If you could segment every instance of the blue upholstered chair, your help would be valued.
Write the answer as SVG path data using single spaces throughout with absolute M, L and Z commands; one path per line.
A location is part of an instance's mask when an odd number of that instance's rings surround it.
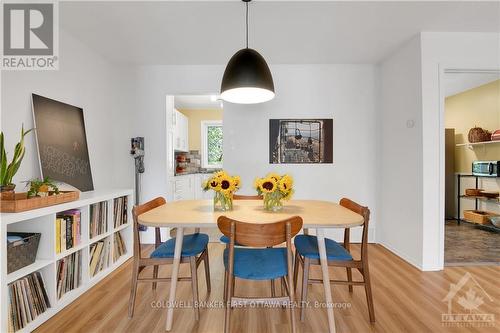
M 263 196 L 261 195 L 242 195 L 234 194 L 233 196 L 233 200 L 263 200 Z M 271 296 L 275 297 L 276 293 L 275 280 L 271 278 L 270 282 Z M 229 243 L 229 239 L 227 236 L 223 235 L 220 238 L 220 242 L 226 245 L 226 249 L 228 247 Z M 226 290 L 224 287 L 224 301 L 226 298 Z M 234 244 L 237 246 L 243 246 L 240 244 Z M 225 280 L 227 277 L 226 275 Z M 234 279 L 233 282 L 234 284 Z
M 135 206 L 132 211 L 134 223 L 134 253 L 133 262 L 132 285 L 129 303 L 129 317 L 133 317 L 137 286 L 137 282 L 153 282 L 152 289 L 156 289 L 156 282 L 170 282 L 171 278 L 158 278 L 158 265 L 173 264 L 174 253 L 176 238 L 172 238 L 165 242 L 161 243 L 160 228 L 155 228 L 155 249 L 148 258 L 141 257 L 141 246 L 140 242 L 138 216 L 142 214 L 166 203 L 165 198 L 159 197 L 141 205 Z M 193 303 L 198 305 L 198 293 L 197 270 L 201 262 L 204 262 L 207 287 L 209 293 L 211 289 L 210 280 L 208 248 L 207 247 L 209 239 L 208 235 L 197 232 L 193 234 L 184 236 L 181 257 L 181 263 L 189 263 L 191 270 L 191 277 L 180 277 L 178 281 L 192 281 Z M 153 266 L 153 278 L 140 278 L 140 272 L 147 266 Z M 195 319 L 199 320 L 199 309 L 194 306 L 195 315 Z
M 368 263 L 368 228 L 370 212 L 368 208 L 360 205 L 348 199 L 345 198 L 340 201 L 340 205 L 363 216 L 364 220 L 362 235 L 361 252 L 361 256 L 360 260 L 355 260 L 349 251 L 350 247 L 349 239 L 350 235 L 350 229 L 345 229 L 343 246 L 333 240 L 325 238 L 328 266 L 345 267 L 347 272 L 347 280 L 331 280 L 330 282 L 334 284 L 341 284 L 349 286 L 349 292 L 353 292 L 352 285 L 360 285 L 364 286 L 367 299 L 370 321 L 375 323 L 375 318 Z M 301 304 L 305 304 L 307 300 L 307 295 L 308 285 L 312 283 L 322 283 L 322 279 L 310 279 L 309 276 L 310 265 L 320 265 L 317 237 L 308 235 L 299 235 L 295 237 L 294 242 L 296 253 L 294 272 L 294 284 L 297 285 L 298 271 L 299 265 L 303 266 Z M 363 281 L 352 281 L 352 268 L 358 269 L 363 277 Z M 305 308 L 301 307 L 301 322 L 305 317 Z
M 288 306 L 290 310 L 292 332 L 295 332 L 294 289 L 292 272 L 293 266 L 291 243 L 292 237 L 298 233 L 302 227 L 302 219 L 297 216 L 279 222 L 264 224 L 244 223 L 222 216 L 218 220 L 218 226 L 222 233 L 229 238 L 229 246 L 224 250 L 223 259 L 226 272 L 225 287 L 227 296 L 224 333 L 230 333 L 230 316 L 233 305 L 246 304 L 253 302 L 279 304 Z M 254 280 L 272 280 L 284 277 L 287 296 L 254 299 L 234 295 L 234 286 L 233 282 L 236 277 L 241 279 Z M 274 246 L 286 242 L 286 248 L 271 248 Z M 235 243 L 248 247 L 235 247 Z

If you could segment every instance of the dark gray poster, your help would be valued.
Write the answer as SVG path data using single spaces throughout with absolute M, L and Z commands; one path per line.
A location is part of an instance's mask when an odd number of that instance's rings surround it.
M 270 119 L 269 128 L 270 132 L 269 141 L 269 160 L 271 164 L 305 164 L 328 163 L 333 163 L 333 119 Z
M 33 111 L 42 175 L 44 177 L 48 177 L 53 180 L 64 182 L 77 188 L 81 191 L 89 191 L 94 190 L 88 151 L 83 113 L 83 109 L 38 95 L 32 94 Z

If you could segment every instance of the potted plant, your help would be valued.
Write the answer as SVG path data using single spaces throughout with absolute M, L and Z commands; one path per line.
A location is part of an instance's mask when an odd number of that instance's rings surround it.
M 25 131 L 22 125 L 21 132 L 21 140 L 16 144 L 11 162 L 7 165 L 7 154 L 5 148 L 4 136 L 3 132 L 0 132 L 0 195 L 2 199 L 14 199 L 14 194 L 15 184 L 12 183 L 12 180 L 19 168 L 24 157 L 25 153 L 24 139 L 26 135 L 32 131 L 33 129 Z
M 27 193 L 28 198 L 37 197 L 44 197 L 53 194 L 59 194 L 59 190 L 57 186 L 53 181 L 48 178 L 50 177 L 46 177 L 42 180 L 37 178 L 27 182 L 29 186 L 29 190 Z
M 224 171 L 218 171 L 211 177 L 201 185 L 204 191 L 213 190 L 215 193 L 213 202 L 214 204 L 214 210 L 218 210 L 223 211 L 231 210 L 233 206 L 233 195 L 240 187 L 241 180 L 239 176 L 231 176 Z
M 289 200 L 292 196 L 294 192 L 293 187 L 293 179 L 289 174 L 281 175 L 274 173 L 269 173 L 265 178 L 257 178 L 254 183 L 254 187 L 259 195 L 263 195 L 264 209 L 271 211 L 280 211 L 283 207 L 283 200 Z

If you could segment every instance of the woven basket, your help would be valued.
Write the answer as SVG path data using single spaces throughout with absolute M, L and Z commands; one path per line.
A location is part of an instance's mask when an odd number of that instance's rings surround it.
M 479 127 L 475 127 L 471 129 L 470 128 L 468 135 L 468 139 L 470 143 L 474 143 L 481 142 L 491 141 L 491 132 L 490 132 Z
M 29 265 L 35 262 L 36 257 L 39 243 L 41 235 L 41 233 L 28 233 L 12 232 L 8 232 L 6 236 L 18 236 L 23 238 L 21 240 L 7 243 L 7 273 L 10 273 Z

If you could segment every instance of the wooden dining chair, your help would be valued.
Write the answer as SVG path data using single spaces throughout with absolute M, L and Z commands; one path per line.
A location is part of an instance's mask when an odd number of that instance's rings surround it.
M 263 195 L 242 195 L 234 194 L 233 196 L 233 200 L 263 200 Z M 276 292 L 275 281 L 271 280 L 270 282 L 271 296 L 275 298 Z M 221 243 L 226 244 L 226 248 L 228 248 L 229 244 L 229 239 L 227 236 L 223 235 L 219 238 Z M 226 290 L 224 287 L 224 302 L 226 299 Z M 241 244 L 236 244 L 237 246 L 241 246 Z M 227 277 L 226 275 L 224 281 L 226 281 Z M 235 280 L 233 280 L 233 285 L 235 282 Z M 227 274 L 227 271 L 224 273 Z M 233 288 L 234 290 L 234 285 Z
M 344 241 L 343 246 L 333 240 L 325 238 L 327 257 L 329 266 L 342 267 L 346 267 L 347 276 L 347 280 L 331 280 L 331 284 L 337 284 L 348 285 L 350 293 L 353 291 L 353 286 L 364 286 L 366 295 L 370 322 L 375 322 L 375 317 L 368 263 L 368 229 L 370 213 L 369 209 L 354 202 L 349 199 L 344 198 L 340 201 L 340 205 L 364 217 L 362 234 L 361 253 L 360 260 L 355 260 L 350 253 L 350 229 L 346 228 L 344 234 Z M 299 263 L 303 269 L 301 304 L 305 304 L 307 300 L 307 295 L 308 285 L 312 283 L 323 283 L 323 279 L 313 279 L 309 278 L 310 265 L 320 265 L 317 237 L 308 235 L 299 235 L 295 237 L 294 243 L 296 250 L 296 254 L 294 272 L 294 282 L 297 286 L 298 270 Z M 359 270 L 363 277 L 363 281 L 353 281 L 352 276 L 352 268 Z M 301 307 L 301 322 L 305 317 L 305 308 Z
M 152 282 L 155 290 L 157 282 L 170 282 L 172 278 L 158 278 L 158 266 L 163 265 L 172 264 L 173 262 L 176 238 L 172 238 L 165 242 L 161 243 L 160 228 L 155 228 L 155 249 L 151 254 L 149 258 L 143 258 L 141 254 L 141 246 L 139 232 L 138 216 L 157 207 L 164 205 L 166 202 L 164 198 L 158 197 L 146 203 L 134 207 L 132 211 L 134 227 L 133 234 L 134 239 L 132 283 L 131 292 L 129 302 L 129 317 L 132 318 L 134 313 L 134 308 L 138 282 Z M 193 306 L 196 320 L 199 320 L 198 294 L 197 270 L 201 262 L 204 261 L 207 292 L 211 292 L 209 264 L 208 243 L 208 235 L 196 231 L 193 235 L 184 235 L 180 263 L 190 263 L 191 277 L 179 277 L 177 281 L 191 281 L 192 285 L 193 299 Z M 140 277 L 140 272 L 147 266 L 153 266 L 153 278 Z
M 233 305 L 246 305 L 250 303 L 263 304 L 278 304 L 289 307 L 291 320 L 291 331 L 295 333 L 295 318 L 294 289 L 292 272 L 293 258 L 291 246 L 291 239 L 301 230 L 303 222 L 301 218 L 297 216 L 278 222 L 264 224 L 240 222 L 221 215 L 216 223 L 223 234 L 229 237 L 229 247 L 224 250 L 223 259 L 227 277 L 225 283 L 227 297 L 226 306 L 224 332 L 230 333 L 230 318 Z M 285 288 L 288 296 L 262 298 L 234 296 L 234 277 L 251 280 L 272 280 L 280 278 L 286 278 Z M 274 246 L 282 243 L 286 241 L 286 247 L 272 248 Z M 235 248 L 235 242 L 247 247 Z

